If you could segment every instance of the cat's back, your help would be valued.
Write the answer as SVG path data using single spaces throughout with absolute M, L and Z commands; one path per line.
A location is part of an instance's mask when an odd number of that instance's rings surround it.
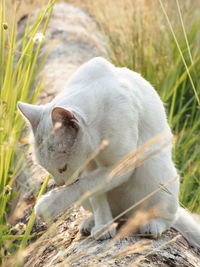
M 72 76 L 68 82 L 64 90 L 52 101 L 52 105 L 69 106 L 78 107 L 89 117 L 95 118 L 99 110 L 103 107 L 108 111 L 112 109 L 118 103 L 120 106 L 120 99 L 126 98 L 127 94 L 121 87 L 118 79 L 115 66 L 105 59 L 101 57 L 96 57 L 83 64 Z M 125 98 L 122 95 L 126 95 Z
M 153 107 L 161 110 L 164 112 L 162 101 L 157 93 L 148 81 L 147 81 L 138 73 L 130 70 L 126 68 L 120 68 L 115 66 L 105 59 L 101 57 L 95 57 L 84 64 L 78 69 L 68 82 L 67 88 L 68 92 L 75 91 L 85 94 L 92 95 L 94 90 L 96 95 L 103 98 L 106 93 L 106 99 L 110 98 L 110 101 L 118 99 L 123 99 L 129 100 L 139 108 L 143 106 L 149 106 L 150 110 Z
M 59 102 L 63 103 L 80 107 L 86 115 L 92 119 L 94 119 L 101 114 L 103 119 L 104 115 L 102 111 L 106 111 L 106 116 L 113 116 L 113 114 L 119 115 L 126 112 L 126 117 L 134 117 L 139 114 L 141 123 L 148 128 L 150 127 L 149 123 L 156 118 L 157 123 L 163 128 L 166 128 L 167 122 L 164 107 L 160 98 L 154 89 L 141 75 L 126 68 L 118 68 L 102 57 L 96 57 L 83 64 L 74 74 L 69 81 L 66 88 L 64 91 L 65 97 L 59 96 L 55 100 L 56 104 Z
M 129 88 L 133 95 L 134 92 L 134 97 L 138 98 L 138 100 L 142 105 L 153 106 L 157 105 L 157 107 L 162 109 L 163 111 L 163 104 L 158 94 L 151 84 L 146 80 L 138 73 L 124 67 L 122 68 L 117 67 L 115 71 L 119 80 L 120 84 L 125 87 Z
M 163 103 L 160 97 L 152 85 L 139 74 L 126 68 L 116 68 L 116 72 L 120 83 L 131 97 L 133 105 L 137 104 L 137 108 L 139 119 L 138 129 L 140 134 L 141 143 L 146 141 L 153 136 L 155 136 L 163 132 L 168 133 L 171 137 L 171 131 L 168 124 L 166 114 Z
M 104 79 L 108 82 L 114 78 L 116 78 L 115 75 L 115 69 L 114 65 L 102 57 L 95 57 L 82 65 L 72 76 L 68 83 L 68 87 L 72 88 L 76 85 L 80 85 L 80 83 L 82 87 L 90 85 L 99 82 L 103 82 Z
M 90 99 L 94 103 L 96 102 L 94 98 L 103 104 L 113 105 L 117 104 L 117 106 L 129 104 L 138 109 L 143 105 L 144 94 L 147 97 L 152 95 L 157 97 L 150 85 L 138 74 L 125 68 L 119 68 L 115 66 L 105 59 L 101 57 L 96 57 L 83 64 L 74 74 L 69 81 L 67 85 L 64 93 L 70 97 L 71 94 L 74 98 Z

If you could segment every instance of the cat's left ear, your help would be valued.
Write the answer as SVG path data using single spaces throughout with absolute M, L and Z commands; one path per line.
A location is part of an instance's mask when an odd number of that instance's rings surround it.
M 42 110 L 42 107 L 40 106 L 35 105 L 31 104 L 24 103 L 22 102 L 18 102 L 17 104 L 19 109 L 26 119 L 29 121 L 31 125 L 33 130 L 35 130 L 39 122 Z
M 79 128 L 78 121 L 74 114 L 70 111 L 66 109 L 60 107 L 56 107 L 52 110 L 51 115 L 51 116 L 54 127 L 62 127 L 72 128 L 76 130 L 80 129 Z

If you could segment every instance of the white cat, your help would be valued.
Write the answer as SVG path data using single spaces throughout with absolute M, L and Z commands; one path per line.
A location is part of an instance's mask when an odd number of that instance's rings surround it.
M 113 218 L 157 189 L 163 184 L 167 184 L 169 180 L 177 176 L 177 172 L 172 160 L 171 149 L 171 144 L 144 161 L 140 166 L 115 177 L 109 182 L 104 182 L 115 165 L 130 153 L 143 145 L 149 140 L 163 132 L 168 136 L 161 142 L 168 140 L 172 137 L 163 105 L 158 95 L 151 85 L 138 74 L 125 68 L 117 68 L 103 58 L 97 57 L 82 65 L 71 78 L 63 92 L 47 105 L 39 106 L 18 102 L 19 109 L 31 124 L 34 136 L 36 157 L 40 165 L 53 175 L 57 183 L 61 185 L 65 184 L 73 174 L 99 146 L 103 140 L 108 140 L 109 144 L 91 163 L 87 170 L 83 172 L 77 181 L 67 186 L 61 187 L 48 193 L 40 198 L 35 208 L 36 215 L 46 217 L 54 217 L 66 209 L 74 202 L 78 200 L 85 192 L 93 190 L 99 185 L 103 183 L 94 194 L 82 203 L 85 208 L 91 211 L 94 215 L 83 223 L 80 230 L 83 234 L 92 236 L 99 239 L 106 239 L 115 235 L 117 229 L 113 228 L 104 233 L 103 226 L 108 226 Z M 180 231 L 189 241 L 193 245 L 200 248 L 200 227 L 184 209 L 180 208 L 178 203 L 179 181 L 177 179 L 167 185 L 165 191 L 163 188 L 136 207 L 133 211 L 129 211 L 125 216 L 129 217 L 137 209 L 149 209 L 155 206 L 159 206 L 159 216 L 151 221 L 146 225 L 139 228 L 141 234 L 151 234 L 157 237 L 164 231 L 172 226 Z M 158 149 L 159 143 L 148 149 Z

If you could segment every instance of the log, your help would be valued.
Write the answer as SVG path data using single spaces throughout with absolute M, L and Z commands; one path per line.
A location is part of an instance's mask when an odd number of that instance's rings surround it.
M 183 237 L 178 232 L 173 229 L 169 229 L 159 238 L 155 240 L 140 237 L 133 234 L 116 241 L 115 240 L 95 241 L 88 237 L 82 237 L 79 232 L 78 228 L 82 220 L 88 216 L 88 212 L 79 207 L 72 207 L 54 222 L 42 236 L 25 250 L 24 255 L 25 259 L 24 266 L 43 266 L 47 267 L 54 266 L 136 266 L 148 267 L 153 266 L 191 266 L 200 266 L 200 251 L 191 247 Z M 48 36 L 42 49 L 42 53 L 52 50 L 39 76 L 41 77 L 46 74 L 45 82 L 46 84 L 45 89 L 41 94 L 37 103 L 47 103 L 59 92 L 63 89 L 70 75 L 84 62 L 95 56 L 103 55 L 107 57 L 106 43 L 101 35 L 96 22 L 83 10 L 74 6 L 62 3 L 55 5 L 48 29 Z M 33 164 L 32 155 L 30 151 L 29 158 L 30 163 L 27 167 L 30 174 L 31 172 L 31 180 L 37 183 L 44 177 L 44 172 L 35 164 Z M 23 31 L 24 21 L 20 22 L 20 30 Z
M 164 266 L 196 267 L 200 266 L 200 253 L 191 247 L 183 237 L 176 231 L 172 229 L 168 230 L 157 240 L 152 240 L 131 235 L 123 238 L 117 241 L 111 240 L 99 241 L 95 241 L 89 237 L 87 238 L 81 236 L 78 229 L 81 222 L 87 215 L 85 211 L 81 208 L 76 207 L 70 209 L 60 218 L 56 221 L 40 239 L 30 246 L 26 252 L 25 266 L 43 266 L 47 267 L 54 266 L 58 267 L 65 266 L 81 266 L 85 267 L 90 266 L 114 266 L 132 266 L 151 267 L 155 266 L 166 267 Z

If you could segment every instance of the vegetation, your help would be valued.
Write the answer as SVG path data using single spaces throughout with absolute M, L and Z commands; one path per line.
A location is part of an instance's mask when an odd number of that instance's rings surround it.
M 199 15 L 200 5 L 198 0 L 187 0 L 187 5 L 180 1 L 182 5 L 178 1 L 150 0 L 106 0 L 96 1 L 88 0 L 82 1 L 73 0 L 69 1 L 87 9 L 90 14 L 96 18 L 109 45 L 109 57 L 117 66 L 125 66 L 141 73 L 146 79 L 150 81 L 159 93 L 166 106 L 170 124 L 176 137 L 176 142 L 174 152 L 174 158 L 181 177 L 180 203 L 193 211 L 200 213 L 200 140 L 199 136 L 200 124 L 200 91 L 199 87 L 200 75 L 200 59 L 199 52 L 200 46 L 199 37 L 200 22 Z M 0 208 L 0 258 L 2 263 L 5 256 L 14 252 L 20 246 L 15 240 L 23 240 L 21 247 L 25 246 L 30 234 L 31 225 L 34 218 L 34 213 L 26 233 L 22 236 L 13 235 L 9 223 L 9 217 L 12 200 L 16 193 L 13 186 L 21 170 L 23 155 L 19 156 L 20 139 L 24 124 L 15 106 L 18 100 L 33 103 L 42 89 L 42 82 L 34 89 L 35 79 L 44 62 L 45 58 L 38 63 L 39 52 L 43 41 L 36 43 L 34 38 L 42 24 L 41 32 L 45 34 L 52 8 L 52 0 L 45 11 L 40 13 L 32 26 L 27 26 L 21 41 L 17 41 L 17 23 L 15 17 L 12 23 L 7 24 L 5 16 L 5 2 L 1 0 L 0 28 Z
M 17 109 L 17 101 L 34 102 L 42 88 L 42 81 L 38 83 L 37 87 L 33 89 L 36 76 L 40 70 L 45 58 L 41 59 L 39 64 L 38 61 L 39 52 L 43 41 L 37 42 L 37 35 L 39 28 L 43 35 L 45 34 L 52 9 L 53 3 L 49 3 L 49 5 L 45 11 L 40 13 L 31 27 L 27 26 L 20 41 L 17 40 L 17 32 L 16 9 L 12 24 L 7 24 L 5 16 L 5 1 L 3 0 L 1 2 L 0 26 L 1 24 L 0 35 L 0 109 L 0 182 L 0 255 L 0 263 L 3 263 L 3 257 L 13 252 L 20 245 L 12 241 L 14 241 L 22 239 L 22 244 L 26 244 L 27 235 L 21 236 L 13 235 L 9 223 L 9 217 L 11 216 L 12 202 L 14 196 L 16 196 L 16 179 L 19 175 L 22 169 L 22 162 L 24 155 L 19 153 L 20 147 L 19 141 L 22 134 L 24 123 Z

